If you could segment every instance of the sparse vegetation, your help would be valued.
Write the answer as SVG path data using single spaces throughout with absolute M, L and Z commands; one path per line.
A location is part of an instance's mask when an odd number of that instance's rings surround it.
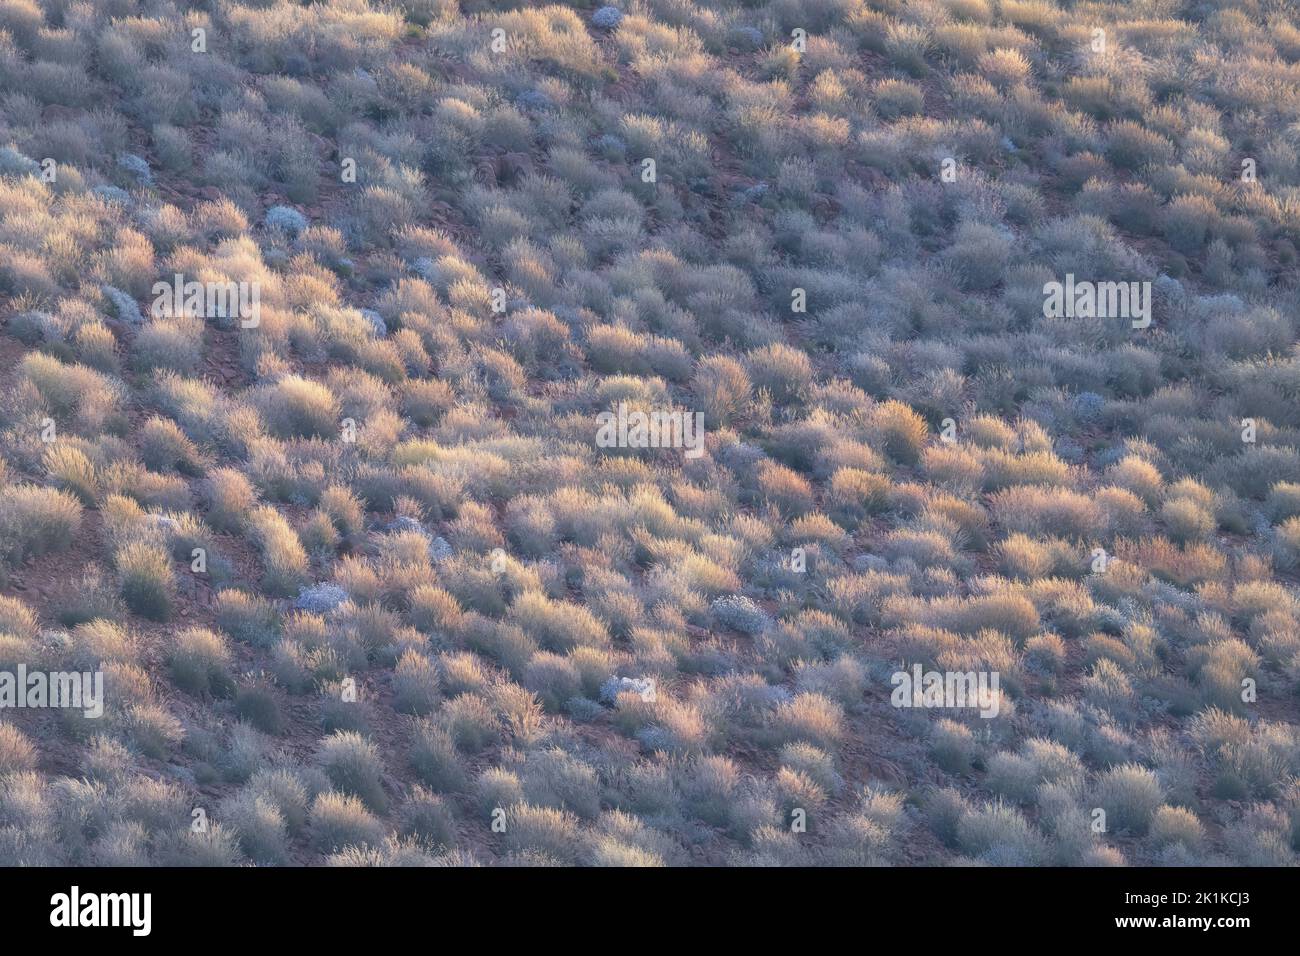
M 645 0 L 617 5 L 369 1 L 144 4 L 0 0 L 0 666 L 99 669 L 106 688 L 103 718 L 6 710 L 0 718 L 0 864 L 139 865 L 941 865 L 1295 865 L 1300 788 L 1300 135 L 1300 18 L 1284 4 L 1071 5 L 1059 1 Z M 188 813 L 202 793 L 214 822 L 192 841 Z M 199 23 L 209 31 L 202 57 L 185 37 Z

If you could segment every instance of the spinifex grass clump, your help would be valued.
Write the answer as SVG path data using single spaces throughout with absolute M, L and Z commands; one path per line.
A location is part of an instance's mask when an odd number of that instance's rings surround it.
M 120 582 L 120 593 L 127 606 L 132 612 L 155 621 L 168 621 L 173 609 L 175 584 L 169 558 L 165 550 L 149 542 L 140 541 L 126 544 L 116 554 L 116 564 Z

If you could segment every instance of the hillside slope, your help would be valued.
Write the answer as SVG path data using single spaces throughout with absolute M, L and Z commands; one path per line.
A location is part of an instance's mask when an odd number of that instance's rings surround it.
M 1300 370 L 1296 297 L 1300 207 L 1300 16 L 1284 2 L 1049 3 L 1044 0 L 630 0 L 615 7 L 412 0 L 232 3 L 0 1 L 0 864 L 1294 865 L 1300 842 Z M 101 676 L 103 714 L 17 699 L 18 670 Z

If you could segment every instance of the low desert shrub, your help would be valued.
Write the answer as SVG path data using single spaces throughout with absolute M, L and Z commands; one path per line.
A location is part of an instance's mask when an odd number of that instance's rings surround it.
M 382 784 L 383 767 L 379 752 L 375 745 L 358 734 L 350 732 L 338 732 L 325 740 L 319 748 L 317 759 L 333 785 L 342 792 L 359 798 L 369 809 L 381 814 L 387 812 L 388 800 Z
M 172 614 L 175 601 L 175 581 L 167 553 L 161 548 L 144 541 L 127 543 L 117 551 L 114 559 L 118 576 L 120 593 L 124 602 L 132 612 L 155 621 L 167 621 Z

